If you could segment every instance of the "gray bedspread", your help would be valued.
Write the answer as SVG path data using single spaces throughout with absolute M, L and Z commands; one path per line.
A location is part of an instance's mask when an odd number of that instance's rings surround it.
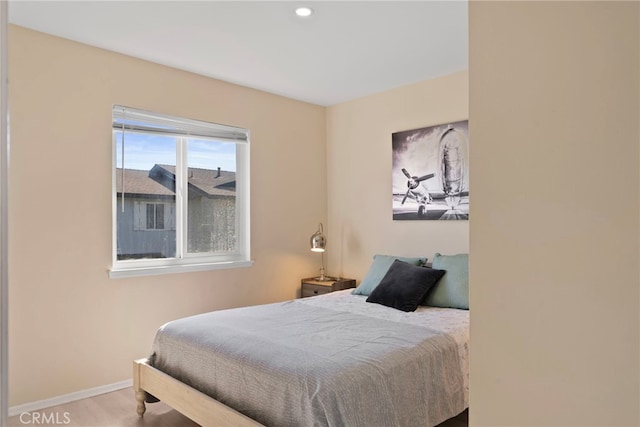
M 453 337 L 425 326 L 399 322 L 346 311 L 339 311 L 294 300 L 288 302 L 207 313 L 170 322 L 159 330 L 154 342 L 151 363 L 159 369 L 267 426 L 354 426 L 433 426 L 463 411 L 466 406 L 465 383 L 460 365 L 459 347 Z

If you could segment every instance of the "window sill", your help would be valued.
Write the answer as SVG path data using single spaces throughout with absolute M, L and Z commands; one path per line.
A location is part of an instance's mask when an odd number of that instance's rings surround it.
M 252 267 L 254 261 L 250 260 L 248 261 L 232 261 L 209 263 L 203 263 L 183 265 L 174 265 L 147 267 L 137 267 L 113 269 L 109 269 L 109 277 L 112 279 L 170 274 L 212 270 Z

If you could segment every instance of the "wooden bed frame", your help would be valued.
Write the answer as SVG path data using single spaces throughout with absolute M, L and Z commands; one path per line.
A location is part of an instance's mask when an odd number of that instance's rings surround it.
M 263 425 L 195 389 L 156 369 L 148 363 L 148 359 L 140 359 L 133 362 L 133 386 L 137 403 L 137 413 L 142 418 L 146 410 L 145 401 L 147 393 L 152 395 L 202 426 L 210 426 L 231 425 L 239 427 L 258 427 Z

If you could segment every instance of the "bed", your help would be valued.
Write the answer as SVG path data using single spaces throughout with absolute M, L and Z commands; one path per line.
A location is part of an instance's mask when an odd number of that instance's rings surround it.
M 408 426 L 434 426 L 464 411 L 468 406 L 468 363 L 469 311 L 463 309 L 419 306 L 415 311 L 407 312 L 379 304 L 367 302 L 367 295 L 353 295 L 350 289 L 320 296 L 258 306 L 212 312 L 173 321 L 161 327 L 154 340 L 151 357 L 134 362 L 134 388 L 140 417 L 145 413 L 145 401 L 159 399 L 203 426 Z

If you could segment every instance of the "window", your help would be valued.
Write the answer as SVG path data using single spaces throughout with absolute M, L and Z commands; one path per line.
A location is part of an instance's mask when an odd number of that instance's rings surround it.
M 113 153 L 113 262 L 110 277 L 121 277 L 220 268 L 251 266 L 249 254 L 249 132 L 245 129 L 153 113 L 115 105 L 112 112 Z
M 133 231 L 148 230 L 175 230 L 175 203 L 159 203 L 134 201 L 134 209 L 133 214 L 134 216 Z
M 147 229 L 151 229 L 164 230 L 164 209 L 165 205 L 161 203 L 147 203 Z

